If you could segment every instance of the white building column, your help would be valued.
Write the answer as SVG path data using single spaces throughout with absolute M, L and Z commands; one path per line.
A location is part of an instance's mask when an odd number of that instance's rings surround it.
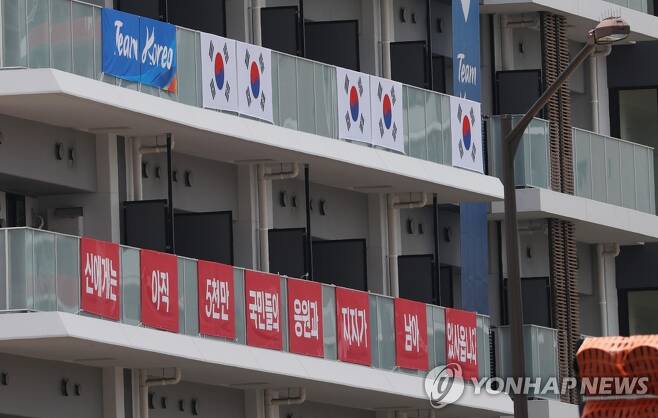
M 236 254 L 235 261 L 236 265 L 247 268 L 258 268 L 259 249 L 258 242 L 258 201 L 257 170 L 255 165 L 238 165 L 238 207 L 236 223 L 236 229 L 235 244 Z
M 370 291 L 382 294 L 389 294 L 389 284 L 387 278 L 387 256 L 388 248 L 387 225 L 387 208 L 386 195 L 374 193 L 368 195 L 368 236 L 367 259 L 368 282 Z
M 109 241 L 120 242 L 120 212 L 118 166 L 117 139 L 116 135 L 108 134 L 98 134 L 96 138 L 96 154 L 97 186 L 96 195 L 92 204 L 93 210 L 87 211 L 84 215 L 93 214 L 95 219 L 85 219 L 85 234 Z
M 264 390 L 260 389 L 247 389 L 244 391 L 245 413 L 245 418 L 265 418 L 265 403 Z
M 103 413 L 103 418 L 125 418 L 124 399 L 124 382 L 123 369 L 118 367 L 106 367 L 102 369 L 102 391 Z
M 381 28 L 382 62 L 382 76 L 391 79 L 391 62 L 390 45 L 394 38 L 394 22 L 395 16 L 393 0 L 380 0 L 381 8 Z
M 616 265 L 615 260 L 619 253 L 619 244 L 598 244 L 596 249 L 597 263 L 597 269 L 596 292 L 599 303 L 601 330 L 601 336 L 614 336 L 619 335 L 618 300 L 616 282 Z

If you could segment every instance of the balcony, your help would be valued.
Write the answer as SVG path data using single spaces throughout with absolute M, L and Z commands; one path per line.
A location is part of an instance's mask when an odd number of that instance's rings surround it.
M 635 10 L 640 12 L 647 13 L 649 12 L 648 4 L 648 0 L 606 0 L 610 3 L 616 4 L 616 5 L 624 7 Z
M 80 241 L 78 237 L 27 228 L 0 229 L 0 311 L 11 312 L 62 312 L 82 316 L 90 316 L 80 310 Z M 369 297 L 370 307 L 370 329 L 372 353 L 372 368 L 398 372 L 403 374 L 424 377 L 424 372 L 401 369 L 396 366 L 395 351 L 395 333 L 393 299 L 389 297 L 370 293 Z M 120 323 L 143 328 L 140 310 L 140 250 L 132 247 L 120 246 L 120 274 L 121 298 Z M 178 256 L 179 310 L 179 334 L 200 337 L 198 315 L 197 260 Z M 426 304 L 427 318 L 429 369 L 446 364 L 445 308 Z M 324 359 L 336 361 L 337 357 L 336 314 L 335 286 L 322 285 Z M 246 346 L 246 325 L 244 285 L 244 269 L 234 266 L 236 337 L 231 343 Z M 489 317 L 477 315 L 477 339 L 479 376 L 484 377 L 490 376 L 489 335 Z M 283 334 L 283 351 L 288 352 L 288 320 L 287 303 L 283 302 L 281 306 L 281 327 Z M 282 300 L 286 300 L 287 277 L 280 276 Z M 164 331 L 157 333 L 172 334 Z
M 101 73 L 101 8 L 74 0 L 53 0 L 34 2 L 23 0 L 0 0 L 2 21 L 0 53 L 0 68 L 53 68 L 196 107 L 202 107 L 200 49 L 200 32 L 176 27 L 178 48 L 177 63 L 178 91 L 174 94 L 148 86 L 129 82 Z M 279 126 L 338 140 L 336 90 L 336 67 L 272 51 L 273 101 L 274 124 Z M 406 155 L 451 166 L 449 96 L 405 86 L 404 111 L 405 125 L 404 138 Z
M 542 385 L 546 384 L 548 378 L 554 378 L 559 376 L 558 352 L 557 342 L 558 334 L 555 329 L 526 324 L 524 328 L 524 341 L 526 376 L 535 379 L 541 378 Z M 501 326 L 493 329 L 495 347 L 496 377 L 504 378 L 513 377 L 511 353 L 511 334 L 509 326 Z M 529 394 L 539 397 L 559 398 L 557 394 L 550 393 L 541 394 L 534 392 Z
M 575 195 L 589 199 L 655 215 L 655 202 L 653 148 L 575 128 L 573 128 L 572 134 Z M 515 158 L 515 179 L 517 187 L 550 188 L 549 142 L 549 122 L 536 118 L 525 132 Z M 490 119 L 489 128 L 491 169 L 494 176 L 502 177 L 501 135 L 501 117 L 495 116 Z M 521 116 L 513 116 L 513 125 L 519 120 Z

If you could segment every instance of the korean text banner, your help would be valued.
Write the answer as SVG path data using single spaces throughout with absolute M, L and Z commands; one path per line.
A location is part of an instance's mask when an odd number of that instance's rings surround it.
M 394 300 L 395 333 L 396 345 L 396 365 L 402 368 L 426 371 L 429 366 L 426 305 L 422 303 L 399 298 Z
M 203 335 L 234 339 L 236 335 L 235 326 L 235 300 L 233 267 L 228 265 L 199 260 L 197 264 L 199 333 Z
M 481 98 L 480 81 L 480 27 L 479 0 L 452 0 L 453 73 L 453 86 L 454 96 L 465 98 L 479 102 Z
M 481 107 L 480 103 L 469 100 L 451 96 L 450 101 L 451 132 L 452 154 L 452 165 L 458 167 L 482 173 L 484 172 L 483 155 Z
M 238 105 L 240 113 L 273 123 L 272 65 L 271 60 L 271 50 L 257 46 L 236 41 L 237 60 Z
M 371 122 L 370 77 L 362 73 L 357 72 L 338 67 L 336 73 L 338 113 L 339 137 L 342 139 L 354 140 L 371 144 L 372 142 Z
M 114 243 L 100 241 L 83 237 L 80 240 L 80 270 L 81 310 L 107 319 L 120 320 L 120 266 L 119 245 Z
M 371 118 L 373 124 L 372 135 L 372 143 L 374 145 L 394 150 L 399 152 L 404 153 L 404 128 L 403 105 L 403 88 L 401 83 L 378 77 L 370 76 Z
M 160 88 L 172 92 L 176 92 L 176 59 L 177 55 L 176 44 L 176 27 L 170 24 L 110 9 L 104 8 L 102 12 L 102 40 L 103 72 L 128 81 L 138 82 Z
M 477 343 L 477 318 L 475 313 L 453 309 L 446 308 L 445 312 L 446 344 L 446 360 L 449 367 L 457 368 L 461 370 L 461 374 L 464 379 L 478 378 Z
M 200 38 L 201 45 L 202 83 L 203 106 L 207 108 L 238 112 L 238 89 L 237 76 L 236 41 L 205 33 L 201 33 Z
M 320 283 L 308 281 L 292 279 L 287 279 L 287 285 L 288 297 L 289 351 L 294 353 L 320 357 L 324 356 L 323 331 L 322 302 L 322 287 Z
M 359 291 L 342 288 L 336 288 L 336 323 L 338 359 L 341 361 L 370 366 L 372 362 L 372 357 L 370 335 L 370 320 L 369 297 L 368 293 Z
M 140 254 L 140 268 L 141 274 L 140 285 L 141 299 L 140 297 L 141 320 L 144 325 L 177 333 L 179 329 L 178 270 L 177 257 L 173 255 L 149 250 L 141 249 Z
M 280 279 L 277 275 L 253 271 L 245 271 L 246 340 L 248 345 L 278 350 L 282 350 L 281 309 L 281 294 Z

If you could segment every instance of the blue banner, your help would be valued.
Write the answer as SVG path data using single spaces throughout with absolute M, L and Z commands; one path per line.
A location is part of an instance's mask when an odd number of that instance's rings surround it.
M 453 74 L 453 95 L 475 101 L 480 102 L 481 97 L 480 86 L 480 29 L 479 0 L 452 0 Z
M 170 24 L 110 9 L 104 8 L 102 12 L 102 36 L 103 72 L 128 81 L 138 82 L 156 87 L 172 92 L 176 92 L 176 27 Z

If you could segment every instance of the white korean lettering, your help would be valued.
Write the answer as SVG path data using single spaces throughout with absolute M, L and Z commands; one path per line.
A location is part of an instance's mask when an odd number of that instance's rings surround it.
M 341 310 L 343 326 L 342 329 L 344 339 L 350 346 L 355 345 L 359 347 L 363 346 L 368 348 L 367 328 L 368 328 L 366 311 L 363 309 L 343 307 Z
M 409 314 L 403 314 L 404 324 L 404 337 L 405 335 L 404 343 L 405 341 L 404 349 L 406 352 L 410 352 L 414 351 L 419 352 L 420 350 L 419 337 L 419 321 L 417 315 Z
M 157 270 L 153 270 L 151 277 L 151 302 L 156 305 L 156 310 L 160 311 L 161 305 L 165 305 L 165 312 L 169 313 L 170 307 L 170 290 L 169 273 Z
M 117 272 L 110 258 L 88 252 L 84 254 L 85 260 L 84 274 L 85 284 L 85 292 L 90 295 L 95 295 L 99 298 L 109 301 L 117 301 L 117 286 L 118 288 Z
M 295 334 L 298 337 L 306 339 L 319 339 L 319 325 L 318 302 L 316 301 L 295 299 L 293 302 L 293 308 L 294 310 L 293 319 Z
M 206 279 L 205 304 L 205 313 L 208 318 L 225 321 L 229 320 L 230 297 L 229 293 L 228 282 L 213 278 Z
M 256 329 L 264 331 L 279 331 L 280 323 L 279 300 L 278 294 L 263 291 L 249 290 L 249 296 L 250 300 L 249 307 L 249 319 L 253 322 Z

